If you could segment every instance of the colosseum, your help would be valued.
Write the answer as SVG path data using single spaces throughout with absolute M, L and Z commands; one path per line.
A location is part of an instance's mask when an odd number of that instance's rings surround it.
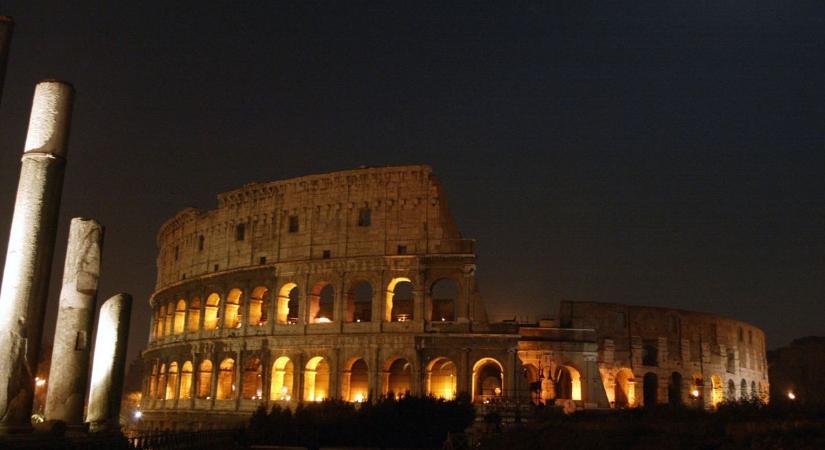
M 588 302 L 563 302 L 555 318 L 531 323 L 489 322 L 476 282 L 474 241 L 462 237 L 452 217 L 443 190 L 429 166 L 401 166 L 343 171 L 260 184 L 254 183 L 220 195 L 215 210 L 185 209 L 163 224 L 158 234 L 157 283 L 149 302 L 154 312 L 148 347 L 142 354 L 146 372 L 141 404 L 143 429 L 205 429 L 231 426 L 246 421 L 259 404 L 295 405 L 334 397 L 358 403 L 383 395 L 431 395 L 449 399 L 464 391 L 479 405 L 557 404 L 569 408 L 621 408 L 672 402 L 709 408 L 724 400 L 757 397 L 767 402 L 768 385 L 764 333 L 749 324 L 708 314 L 669 309 Z

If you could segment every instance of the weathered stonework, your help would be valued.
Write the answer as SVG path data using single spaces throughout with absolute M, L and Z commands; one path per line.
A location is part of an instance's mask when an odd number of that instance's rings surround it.
M 120 402 L 123 385 L 125 364 L 132 300 L 131 294 L 119 293 L 108 299 L 100 309 L 96 334 L 94 355 L 90 382 L 89 397 L 86 416 L 90 431 L 95 432 L 115 431 L 119 429 L 119 420 Z
M 375 396 L 406 393 L 450 398 L 465 391 L 480 405 L 527 405 L 530 400 L 563 404 L 566 408 L 611 406 L 602 370 L 607 347 L 592 327 L 563 327 L 545 320 L 537 324 L 489 323 L 475 281 L 474 241 L 463 239 L 451 217 L 442 189 L 428 166 L 402 166 L 337 172 L 245 187 L 218 196 L 218 208 L 210 211 L 186 209 L 165 223 L 158 234 L 158 279 L 150 303 L 154 312 L 148 349 L 143 352 L 146 376 L 141 404 L 143 429 L 198 429 L 229 426 L 246 421 L 260 403 L 290 405 L 332 397 L 359 402 Z M 615 357 L 620 347 L 609 347 Z
M 34 375 L 38 359 L 56 232 L 57 221 L 61 198 L 74 90 L 69 84 L 50 80 L 38 83 L 35 92 L 23 157 L 0 294 L 0 393 L 0 431 L 12 431 L 29 428 L 34 388 Z
M 61 420 L 70 425 L 80 425 L 83 421 L 83 416 L 87 382 L 89 375 L 91 340 L 100 272 L 103 236 L 103 227 L 93 219 L 74 218 L 71 222 L 52 354 L 52 360 L 57 362 L 50 367 L 49 382 L 46 398 L 45 413 L 46 420 Z

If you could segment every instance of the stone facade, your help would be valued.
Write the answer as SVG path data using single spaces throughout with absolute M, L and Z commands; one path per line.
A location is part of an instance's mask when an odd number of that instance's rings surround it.
M 474 242 L 461 236 L 447 206 L 445 194 L 428 166 L 402 166 L 337 172 L 263 184 L 252 184 L 218 196 L 218 208 L 210 211 L 186 209 L 160 227 L 157 287 L 150 300 L 154 313 L 148 349 L 143 352 L 146 374 L 141 405 L 143 429 L 197 429 L 228 426 L 246 421 L 258 405 L 338 398 L 358 402 L 385 395 L 424 394 L 450 398 L 464 391 L 480 404 L 526 404 L 530 402 L 562 402 L 568 407 L 610 407 L 604 382 L 602 341 L 594 328 L 560 327 L 546 320 L 537 324 L 489 323 L 476 285 Z

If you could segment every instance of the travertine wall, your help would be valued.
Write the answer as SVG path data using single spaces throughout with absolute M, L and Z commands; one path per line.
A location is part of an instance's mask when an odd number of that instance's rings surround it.
M 370 168 L 315 175 L 262 184 L 254 183 L 218 196 L 218 208 L 210 211 L 186 209 L 165 223 L 158 234 L 158 290 L 182 280 L 210 273 L 264 264 L 292 261 L 321 260 L 327 250 L 329 258 L 348 258 L 399 254 L 399 246 L 405 247 L 406 254 L 432 254 L 473 253 L 472 242 L 462 239 L 448 210 L 445 196 L 428 166 L 399 166 L 383 168 Z M 370 218 L 368 226 L 358 221 L 368 209 Z M 290 219 L 294 228 L 290 232 Z
M 599 346 L 599 362 L 608 396 L 615 403 L 616 376 L 623 370 L 633 374 L 630 380 L 635 387 L 635 404 L 644 404 L 644 377 L 652 381 L 655 374 L 656 388 L 650 390 L 658 404 L 672 401 L 684 403 L 701 402 L 706 406 L 712 406 L 724 400 L 736 400 L 756 397 L 766 401 L 769 387 L 764 333 L 758 328 L 746 323 L 709 314 L 664 308 L 590 302 L 561 302 L 560 323 L 563 327 L 595 329 Z

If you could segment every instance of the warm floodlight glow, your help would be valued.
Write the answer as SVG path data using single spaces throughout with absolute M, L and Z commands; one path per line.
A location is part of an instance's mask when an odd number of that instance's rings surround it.
M 363 393 L 357 393 L 354 398 L 354 400 L 356 403 L 360 403 L 364 402 L 364 397 Z
M 35 386 L 37 387 L 41 387 L 45 385 L 47 380 L 36 377 L 35 380 Z
M 141 419 L 141 418 L 143 414 L 142 412 L 138 410 L 139 411 L 135 411 L 133 417 L 138 420 Z
M 694 398 L 698 398 L 700 393 L 699 392 L 697 389 L 693 389 L 691 392 L 691 394 Z
M 789 391 L 787 395 L 790 400 L 795 400 L 796 398 L 795 394 L 791 391 Z
M 322 316 L 315 319 L 315 323 L 330 323 L 333 321 L 328 318 L 323 316 Z

